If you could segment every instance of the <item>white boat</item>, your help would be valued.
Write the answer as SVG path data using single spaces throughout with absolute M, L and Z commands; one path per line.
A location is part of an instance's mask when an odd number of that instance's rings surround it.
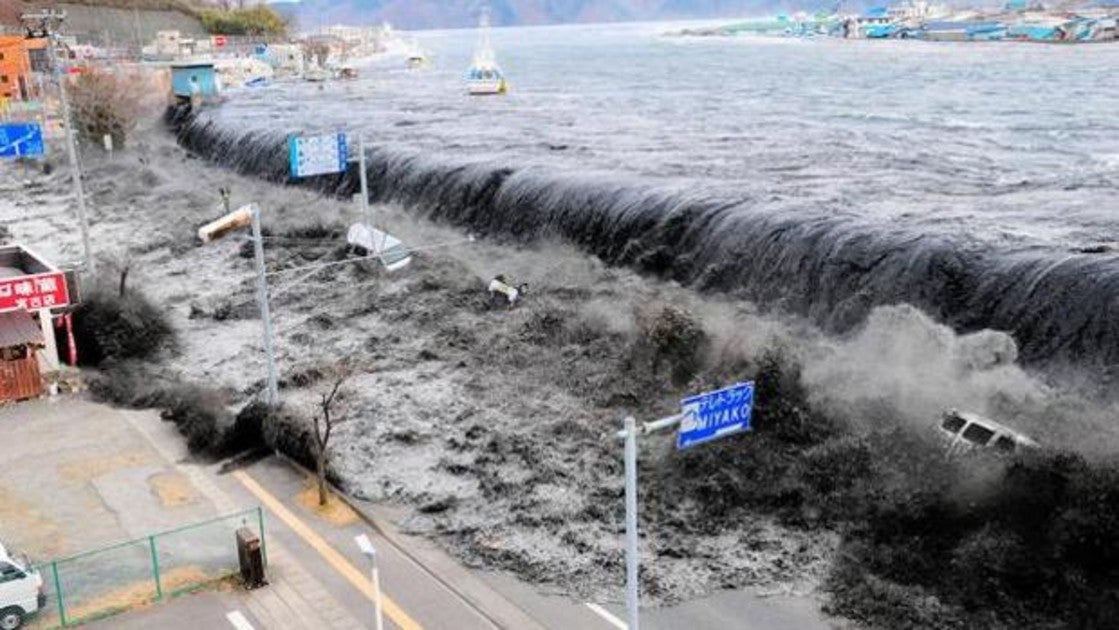
M 479 26 L 480 32 L 479 44 L 474 54 L 471 65 L 467 73 L 468 93 L 472 95 L 486 95 L 505 94 L 508 89 L 507 81 L 496 61 L 493 49 L 489 41 L 489 27 L 488 14 L 483 13 Z

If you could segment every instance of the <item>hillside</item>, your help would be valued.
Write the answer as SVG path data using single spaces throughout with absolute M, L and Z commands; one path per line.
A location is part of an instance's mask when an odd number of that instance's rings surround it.
M 189 0 L 88 0 L 84 2 L 64 3 L 24 2 L 20 0 L 0 0 L 0 26 L 17 30 L 20 26 L 19 16 L 23 13 L 48 8 L 60 9 L 66 12 L 67 20 L 63 27 L 65 34 L 76 36 L 80 42 L 98 45 L 133 45 L 150 42 L 159 30 L 175 30 L 192 35 L 206 34 L 196 16 L 199 9 L 199 3 Z

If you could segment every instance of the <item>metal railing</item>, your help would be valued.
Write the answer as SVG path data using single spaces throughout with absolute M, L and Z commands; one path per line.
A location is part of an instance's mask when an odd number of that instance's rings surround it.
M 262 554 L 267 562 L 262 509 L 258 507 L 35 565 L 43 579 L 47 603 L 35 622 L 35 627 L 52 628 L 72 626 L 113 615 L 140 606 L 206 587 L 237 574 L 240 568 L 235 531 L 243 527 L 251 528 L 260 538 Z

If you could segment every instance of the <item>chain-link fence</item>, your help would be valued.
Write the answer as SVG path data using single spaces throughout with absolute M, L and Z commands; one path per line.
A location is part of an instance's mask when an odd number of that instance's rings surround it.
M 262 509 L 257 508 L 224 516 L 41 564 L 36 567 L 43 579 L 47 603 L 35 623 L 35 627 L 52 628 L 71 626 L 101 618 L 155 601 L 202 588 L 237 574 L 239 566 L 236 532 L 243 527 L 251 530 L 261 540 L 261 553 L 266 557 Z

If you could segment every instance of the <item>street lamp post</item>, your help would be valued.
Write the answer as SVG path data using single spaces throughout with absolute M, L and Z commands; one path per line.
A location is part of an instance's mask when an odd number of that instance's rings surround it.
M 376 630 L 384 630 L 383 622 L 381 594 L 375 548 L 367 535 L 362 534 L 355 537 L 355 540 L 362 552 L 370 560 L 371 570 L 371 579 L 373 587 L 375 614 L 375 623 Z
M 252 221 L 251 226 L 253 235 L 255 264 L 258 278 L 257 285 L 259 306 L 263 325 L 263 339 L 266 355 L 268 404 L 273 406 L 279 403 L 278 380 L 269 303 L 268 290 L 264 257 L 260 217 L 260 208 L 254 202 L 250 209 Z
M 250 226 L 253 239 L 255 268 L 257 277 L 257 295 L 262 323 L 263 343 L 266 357 L 267 381 L 267 403 L 274 406 L 279 403 L 278 377 L 269 304 L 269 296 L 263 246 L 259 205 L 252 203 L 226 215 L 198 229 L 199 240 L 204 243 L 209 242 L 233 230 Z
M 95 273 L 95 262 L 92 254 L 81 169 L 79 164 L 73 130 L 73 123 L 65 81 L 56 52 L 59 35 L 57 31 L 66 16 L 65 12 L 48 9 L 38 13 L 21 15 L 21 19 L 27 27 L 29 37 L 49 39 L 48 51 L 54 75 L 58 83 L 72 182 L 76 199 L 86 267 L 90 273 Z

